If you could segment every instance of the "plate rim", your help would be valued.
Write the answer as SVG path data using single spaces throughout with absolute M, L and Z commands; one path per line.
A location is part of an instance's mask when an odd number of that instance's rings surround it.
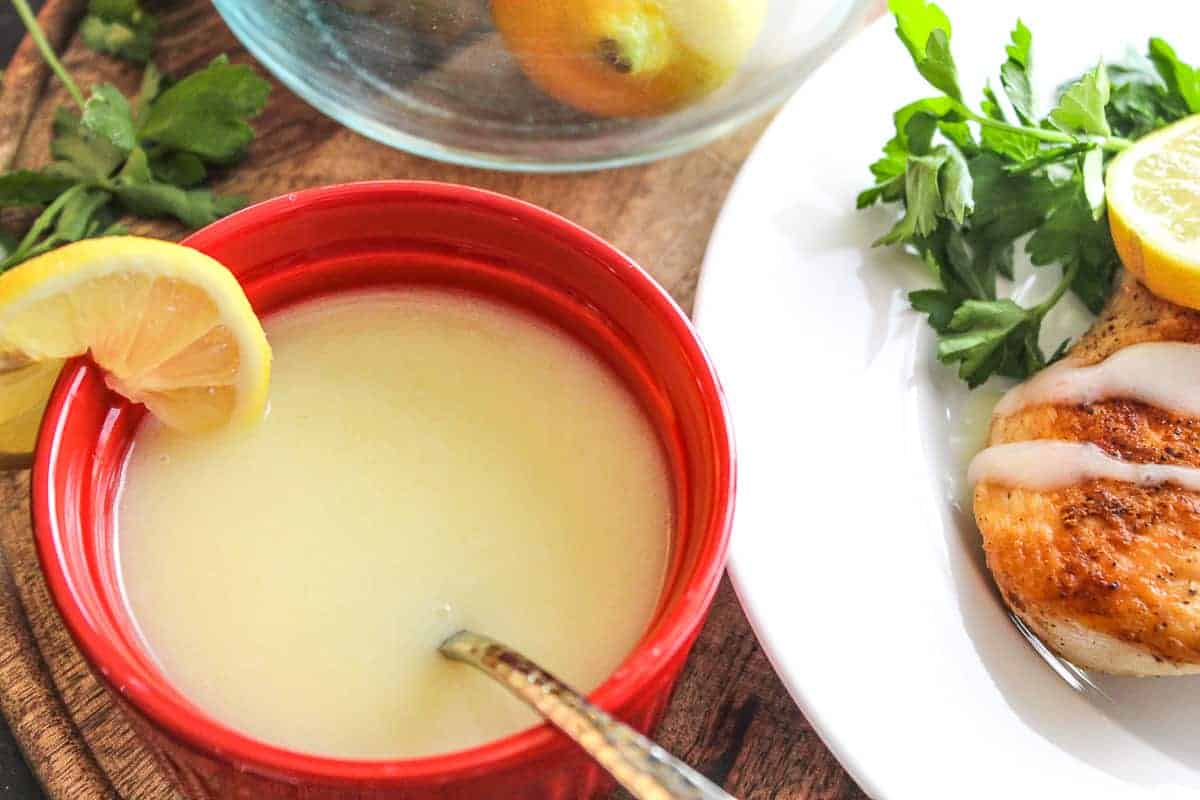
M 884 798 L 883 788 L 865 761 L 854 756 L 844 741 L 834 734 L 830 721 L 819 710 L 792 675 L 781 669 L 776 648 L 765 632 L 758 607 L 742 574 L 736 547 L 731 546 L 726 565 L 732 588 L 757 640 L 773 671 L 822 743 L 867 796 L 879 800 Z M 855 50 L 866 46 L 872 38 L 883 38 L 883 32 L 891 23 L 891 17 L 885 6 L 883 13 L 839 45 L 819 67 L 811 72 L 804 81 L 781 106 L 743 163 L 724 200 L 705 251 L 693 304 L 694 309 L 701 310 L 710 274 L 709 259 L 718 233 L 722 228 L 747 177 L 765 150 L 762 144 L 787 123 L 782 123 L 791 108 L 803 102 L 806 88 L 817 81 Z M 700 318 L 696 316 L 695 323 L 703 340 L 704 332 Z M 736 421 L 731 417 L 735 442 L 737 438 Z

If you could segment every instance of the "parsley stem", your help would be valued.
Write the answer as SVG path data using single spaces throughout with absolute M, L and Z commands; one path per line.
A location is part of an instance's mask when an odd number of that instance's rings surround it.
M 1056 151 L 1050 150 L 1043 151 L 1042 155 L 1053 153 L 1053 161 L 1064 161 L 1072 157 L 1085 153 L 1093 148 L 1094 144 L 1087 142 L 1082 142 L 1061 148 Z M 1050 163 L 1039 158 L 1034 158 L 1024 164 L 1005 169 L 1011 175 L 1023 175 L 1045 167 Z
M 77 195 L 88 189 L 87 184 L 80 183 L 70 187 L 63 192 L 41 212 L 23 238 L 16 249 L 0 268 L 7 268 L 10 259 L 13 264 L 25 259 L 29 250 L 36 244 L 38 239 L 49 227 L 68 203 L 72 202 Z
M 82 110 L 84 106 L 84 98 L 79 88 L 60 61 L 47 40 L 26 0 L 10 0 L 12 4 L 42 56 L 48 65 L 61 81 L 74 101 Z
M 1046 313 L 1058 303 L 1072 284 L 1079 271 L 1080 263 L 1079 259 L 1074 259 L 1070 263 L 1054 292 L 1031 310 L 1039 320 L 1044 317 Z
M 1103 149 L 1115 152 L 1122 151 L 1132 146 L 1134 142 L 1128 139 L 1120 137 L 1107 137 L 1099 143 Z
M 1061 131 L 1016 125 L 977 114 L 965 107 L 961 110 L 972 120 L 983 126 L 1029 136 L 1048 143 L 1071 145 L 1089 141 L 1093 142 L 1104 150 L 1113 151 L 1121 151 L 1132 145 L 1132 141 L 1119 137 L 1096 137 L 1092 139 L 1083 139 Z

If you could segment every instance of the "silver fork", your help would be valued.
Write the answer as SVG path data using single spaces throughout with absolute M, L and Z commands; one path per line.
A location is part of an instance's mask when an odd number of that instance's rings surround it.
M 1113 702 L 1112 698 L 1092 680 L 1088 673 L 1054 653 L 1015 613 L 1008 611 L 1009 618 L 1034 650 L 1056 674 L 1074 690 L 1091 698 L 1099 698 L 1109 703 Z

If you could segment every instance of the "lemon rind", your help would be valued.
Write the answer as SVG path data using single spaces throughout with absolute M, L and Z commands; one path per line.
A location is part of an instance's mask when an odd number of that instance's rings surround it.
M 198 287 L 212 299 L 221 321 L 229 327 L 239 345 L 239 372 L 236 384 L 236 401 L 228 424 L 245 425 L 257 421 L 265 407 L 269 382 L 270 348 L 256 315 L 237 280 L 225 266 L 199 251 L 170 242 L 142 237 L 124 236 L 84 240 L 27 261 L 0 276 L 0 341 L 4 340 L 5 321 L 28 305 L 65 290 L 70 285 L 115 272 L 130 272 L 177 279 Z M 239 324 L 246 319 L 256 320 L 254 325 Z

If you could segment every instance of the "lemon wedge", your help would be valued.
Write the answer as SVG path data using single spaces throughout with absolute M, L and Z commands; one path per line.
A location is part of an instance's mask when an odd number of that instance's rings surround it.
M 1135 274 L 1153 292 L 1166 299 L 1191 308 L 1200 308 L 1200 115 L 1194 115 L 1143 138 L 1116 158 L 1107 170 L 1106 195 L 1114 244 L 1126 268 Z
M 108 237 L 75 242 L 23 263 L 0 276 L 0 461 L 9 462 L 30 452 L 41 414 L 63 359 L 88 353 L 105 372 L 108 386 L 133 401 L 142 403 L 167 426 L 192 433 L 227 424 L 247 424 L 261 417 L 266 403 L 270 369 L 270 350 L 262 327 L 236 279 L 223 265 L 193 249 L 169 242 L 137 237 Z

